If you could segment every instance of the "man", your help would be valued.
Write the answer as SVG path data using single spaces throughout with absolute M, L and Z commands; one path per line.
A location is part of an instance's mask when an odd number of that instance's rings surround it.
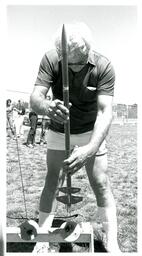
M 7 123 L 6 127 L 7 129 L 7 137 L 11 137 L 9 138 L 13 137 L 14 139 L 15 132 L 13 124 L 13 107 L 11 99 L 8 99 L 6 102 L 6 107 Z
M 41 129 L 40 140 L 39 144 L 40 142 L 40 146 L 41 145 L 47 144 L 46 139 L 46 131 L 48 128 L 50 124 L 50 119 L 46 116 L 42 116 Z
M 26 145 L 30 148 L 33 148 L 34 146 L 35 139 L 36 133 L 37 124 L 38 118 L 38 114 L 37 116 L 36 112 L 32 111 L 30 111 L 29 115 L 30 125 L 30 129 L 28 134 L 27 141 Z
M 16 135 L 18 138 L 23 137 L 23 130 L 22 130 L 24 118 L 25 112 L 25 108 L 22 100 L 18 100 L 18 103 L 16 107 L 14 107 L 13 111 L 14 109 L 17 113 L 17 118 L 16 116 L 15 120 L 14 124 L 15 122 Z
M 96 197 L 98 209 L 98 215 L 107 234 L 107 248 L 109 252 L 115 252 L 119 251 L 117 240 L 117 227 L 116 208 L 114 198 L 111 191 L 107 174 L 107 151 L 105 145 L 105 139 L 112 121 L 112 104 L 114 92 L 114 87 L 115 77 L 114 70 L 109 60 L 105 57 L 92 49 L 90 31 L 84 23 L 67 24 L 66 26 L 68 49 L 68 62 L 69 82 L 70 104 L 70 127 L 71 133 L 70 137 L 72 152 L 69 158 L 65 160 L 64 152 L 65 148 L 64 143 L 64 122 L 68 120 L 69 111 L 63 104 L 62 82 L 61 61 L 62 57 L 61 52 L 61 32 L 56 36 L 55 43 L 55 49 L 48 51 L 44 56 L 41 61 L 37 78 L 34 89 L 31 96 L 31 106 L 37 113 L 49 116 L 51 120 L 50 130 L 48 131 L 47 144 L 47 164 L 48 170 L 44 188 L 40 199 L 39 226 L 48 229 L 51 225 L 54 215 L 56 190 L 62 174 L 61 169 L 68 170 L 72 173 L 78 171 L 81 167 L 85 166 L 90 183 Z M 53 99 L 50 105 L 46 99 L 46 95 L 50 88 L 52 88 Z
M 50 118 L 47 116 L 42 116 L 41 128 L 40 141 L 40 145 L 46 144 L 47 143 L 46 140 L 46 130 L 49 129 L 50 125 Z M 45 97 L 50 101 L 51 101 L 51 97 L 52 96 L 48 95 Z

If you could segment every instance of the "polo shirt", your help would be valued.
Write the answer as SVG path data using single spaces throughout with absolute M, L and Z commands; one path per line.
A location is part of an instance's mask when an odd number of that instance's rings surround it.
M 72 71 L 70 67 L 68 68 L 69 76 L 69 100 L 72 104 L 70 111 L 70 130 L 71 134 L 77 134 L 86 132 L 92 130 L 97 116 L 97 99 L 98 95 L 106 95 L 113 96 L 114 92 L 115 74 L 114 69 L 110 61 L 104 56 L 100 54 L 95 51 L 91 51 L 88 58 L 88 61 L 84 67 L 78 72 Z M 53 99 L 63 100 L 62 77 L 62 68 L 61 61 L 58 57 L 56 50 L 51 50 L 46 52 L 41 61 L 36 81 L 34 86 L 39 86 L 52 87 Z M 51 130 L 63 133 L 64 131 L 64 125 L 58 123 L 52 120 L 51 121 L 50 128 Z

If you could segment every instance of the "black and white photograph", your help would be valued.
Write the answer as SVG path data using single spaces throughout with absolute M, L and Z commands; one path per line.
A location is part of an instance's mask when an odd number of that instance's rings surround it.
M 5 243 L 4 247 L 6 255 L 46 255 L 50 253 L 109 253 L 114 256 L 123 253 L 139 253 L 138 236 L 138 144 L 137 136 L 139 99 L 138 84 L 137 27 L 138 19 L 138 4 L 86 4 L 54 4 L 49 3 L 41 4 L 10 4 L 9 0 L 6 9 L 6 69 L 5 108 L 6 122 L 5 126 L 6 156 L 5 180 L 6 199 L 4 212 L 6 221 L 4 232 L 5 236 Z

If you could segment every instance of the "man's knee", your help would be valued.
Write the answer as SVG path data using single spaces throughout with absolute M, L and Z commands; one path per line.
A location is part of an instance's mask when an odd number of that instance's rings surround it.
M 103 192 L 106 190 L 107 190 L 107 189 L 109 185 L 109 181 L 108 177 L 106 173 L 102 173 L 100 174 L 96 174 L 94 177 L 94 183 L 95 187 L 98 191 Z
M 103 173 L 99 175 L 98 175 L 94 178 L 93 189 L 96 197 L 97 203 L 97 204 L 99 207 L 103 207 L 107 206 L 110 196 L 110 191 L 111 193 L 109 182 L 108 176 L 104 173 Z

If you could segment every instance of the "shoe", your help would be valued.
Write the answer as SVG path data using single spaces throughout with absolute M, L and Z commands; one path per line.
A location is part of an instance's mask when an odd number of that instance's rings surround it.
M 49 243 L 50 242 L 44 243 L 46 242 L 37 242 L 32 252 L 32 254 L 33 256 L 40 255 L 40 254 L 45 255 L 50 252 Z
M 27 147 L 32 148 L 33 148 L 35 147 L 31 144 L 27 144 Z

